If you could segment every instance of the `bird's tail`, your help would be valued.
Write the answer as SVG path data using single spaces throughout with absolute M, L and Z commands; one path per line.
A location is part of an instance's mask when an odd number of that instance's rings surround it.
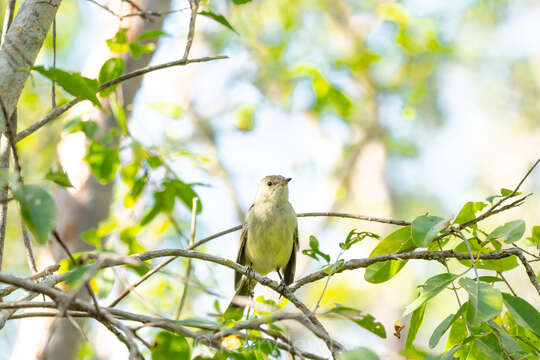
M 253 295 L 253 291 L 255 283 L 253 280 L 249 280 L 245 277 L 243 277 L 235 294 L 224 314 L 226 319 L 238 320 L 242 317 L 244 309 L 247 303 L 247 299 Z

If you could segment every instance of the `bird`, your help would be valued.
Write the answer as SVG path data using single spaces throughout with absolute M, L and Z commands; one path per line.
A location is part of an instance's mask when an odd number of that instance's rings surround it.
M 296 254 L 299 248 L 297 218 L 294 209 L 288 200 L 288 184 L 292 179 L 279 175 L 270 175 L 264 177 L 259 183 L 254 202 L 248 210 L 242 229 L 236 262 L 261 275 L 265 275 L 273 271 L 277 272 L 283 286 L 291 284 L 294 279 L 296 264 Z M 236 271 L 234 284 L 236 292 L 231 303 L 225 313 L 230 318 L 237 319 L 242 316 L 245 303 L 242 298 L 251 297 L 256 284 L 255 280 Z

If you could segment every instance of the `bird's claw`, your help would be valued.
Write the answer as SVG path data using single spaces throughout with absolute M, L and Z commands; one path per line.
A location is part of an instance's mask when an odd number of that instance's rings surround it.
M 277 289 L 280 295 L 279 298 L 280 300 L 282 296 L 283 296 L 288 289 L 288 288 L 284 281 L 282 281 L 279 285 Z
M 249 265 L 247 269 L 246 277 L 247 276 L 249 278 L 253 278 L 255 273 L 251 265 Z

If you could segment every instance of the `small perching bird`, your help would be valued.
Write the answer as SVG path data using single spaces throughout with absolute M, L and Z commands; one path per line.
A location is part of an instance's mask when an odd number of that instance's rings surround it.
M 254 203 L 249 209 L 244 222 L 240 240 L 240 244 L 236 262 L 247 267 L 264 276 L 272 271 L 277 271 L 283 285 L 290 285 L 294 279 L 296 263 L 296 253 L 299 247 L 297 221 L 296 214 L 288 199 L 288 184 L 291 178 L 286 178 L 280 175 L 271 175 L 265 177 L 260 181 Z M 233 309 L 237 309 L 233 318 L 240 316 L 245 304 L 242 298 L 252 296 L 256 281 L 246 277 L 237 272 L 235 276 L 235 287 L 236 293 L 226 313 L 230 313 Z

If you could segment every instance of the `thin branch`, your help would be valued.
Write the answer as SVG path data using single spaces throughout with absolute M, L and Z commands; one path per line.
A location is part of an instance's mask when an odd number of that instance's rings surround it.
M 518 296 L 517 295 L 509 283 L 503 275 L 502 273 L 498 271 L 497 274 L 505 283 L 510 291 L 514 296 Z
M 0 39 L 0 45 L 2 45 L 3 44 L 8 30 L 13 20 L 14 16 L 16 1 L 17 0 L 8 0 L 6 3 L 6 7 L 3 25 L 2 33 Z
M 470 254 L 458 253 L 453 250 L 435 251 L 429 251 L 417 251 L 405 253 L 398 252 L 390 254 L 367 258 L 353 259 L 346 262 L 335 272 L 338 273 L 348 270 L 352 270 L 360 268 L 365 268 L 373 264 L 390 260 L 409 260 L 413 259 L 424 260 L 438 260 L 452 258 L 463 260 L 470 260 Z M 476 260 L 494 260 L 514 256 L 519 257 L 527 271 L 530 281 L 537 290 L 540 296 L 540 286 L 528 261 L 519 249 L 515 248 L 510 248 L 499 251 L 476 255 Z M 291 291 L 295 291 L 304 286 L 310 283 L 324 278 L 328 276 L 323 269 L 308 275 L 298 280 L 290 286 Z
M 112 15 L 119 19 L 123 18 L 122 17 L 122 16 L 118 14 L 108 7 L 104 5 L 103 5 L 98 2 L 94 0 L 86 0 L 88 1 L 91 3 L 92 3 L 101 8 Z
M 461 307 L 461 301 L 458 294 L 457 289 L 454 283 L 454 281 L 451 281 L 451 286 L 457 300 L 459 307 Z M 441 261 L 446 270 L 448 274 L 451 274 L 450 268 L 449 267 L 445 258 Z M 439 240 L 437 240 L 437 243 L 441 252 L 442 250 L 443 252 L 443 248 Z
M 357 214 L 344 213 L 338 212 L 308 212 L 306 213 L 297 213 L 296 217 L 335 217 L 348 218 L 372 222 L 376 222 L 397 225 L 401 226 L 405 226 L 410 225 L 410 222 L 405 221 L 401 220 L 396 220 L 380 218 Z M 237 225 L 237 226 L 230 228 L 207 237 L 195 242 L 193 246 L 187 249 L 193 249 L 198 247 L 214 239 L 222 236 L 242 229 L 242 225 Z
M 216 60 L 229 58 L 226 56 L 217 56 L 215 57 L 205 57 L 185 60 L 183 59 L 152 66 L 148 66 L 120 76 L 101 85 L 99 89 L 100 91 L 114 85 L 132 78 L 137 77 L 150 72 L 176 66 L 182 66 L 193 63 L 206 62 Z M 64 113 L 76 104 L 85 99 L 75 98 L 63 105 L 54 109 L 41 119 L 27 128 L 18 133 L 15 138 L 16 142 L 20 141 L 33 133 L 48 123 Z
M 56 68 L 56 14 L 53 19 L 52 30 L 52 43 L 53 47 L 52 58 L 52 65 L 53 69 Z M 55 82 L 56 81 L 52 80 L 51 85 L 51 105 L 52 109 L 56 108 L 56 99 Z
M 381 223 L 397 225 L 402 226 L 407 226 L 412 223 L 406 221 L 400 220 L 396 220 L 380 218 L 363 215 L 338 212 L 308 212 L 306 213 L 298 213 L 296 217 L 335 217 L 348 218 L 367 221 L 372 222 L 377 222 Z
M 322 291 L 314 308 L 312 312 L 315 314 L 317 311 L 319 307 L 325 292 L 327 288 L 332 275 L 333 275 L 341 257 L 346 249 L 341 249 L 340 252 L 337 257 L 336 261 L 332 266 Z
M 21 217 L 21 229 L 24 243 L 30 268 L 33 273 L 38 273 L 38 271 L 35 258 L 33 253 L 31 241 L 27 230 Z
M 170 249 L 166 250 L 156 250 L 137 255 L 133 255 L 127 258 L 133 258 L 142 261 L 149 260 L 154 257 L 171 256 L 179 256 L 198 259 L 213 262 L 230 268 L 246 276 L 250 276 L 258 282 L 268 287 L 281 294 L 290 301 L 310 320 L 309 325 L 312 332 L 327 344 L 328 347 L 334 354 L 343 348 L 341 344 L 331 338 L 320 322 L 302 302 L 298 300 L 291 290 L 286 287 L 284 288 L 277 282 L 271 279 L 249 271 L 247 267 L 238 264 L 230 260 L 213 255 L 188 250 L 176 249 Z M 120 264 L 117 259 L 102 259 L 102 265 L 114 266 Z M 90 258 L 94 254 L 88 254 Z
M 511 193 L 501 199 L 491 207 L 491 209 L 495 209 L 497 207 L 509 198 L 514 196 L 518 191 L 521 186 L 527 177 L 531 174 L 534 169 L 540 162 L 540 158 L 538 158 L 535 162 L 530 168 L 527 172 L 522 178 L 518 184 Z
M 26 278 L 28 280 L 37 280 L 41 278 L 49 275 L 55 272 L 59 269 L 60 266 L 58 264 L 54 264 L 37 273 L 36 273 L 31 276 Z M 0 298 L 4 297 L 10 294 L 19 289 L 18 287 L 10 286 L 2 289 L 0 289 Z
M 517 250 L 516 254 L 522 263 L 531 282 L 536 289 L 539 295 L 540 295 L 540 285 L 536 276 L 531 266 L 527 260 L 525 256 L 519 249 L 515 248 L 513 249 Z
M 185 47 L 184 54 L 182 60 L 186 61 L 189 55 L 193 41 L 195 32 L 195 26 L 198 8 L 199 6 L 199 0 L 189 0 L 189 1 L 191 12 L 187 42 Z
M 185 276 L 184 287 L 176 317 L 177 321 L 179 319 L 187 296 L 188 287 L 189 287 L 188 281 L 191 273 L 192 267 L 191 259 L 188 259 L 188 261 Z M 192 208 L 191 227 L 191 231 L 190 235 L 189 246 L 193 246 L 195 236 L 196 228 L 196 218 L 198 206 L 198 197 L 194 197 L 192 201 Z
M 479 276 L 473 253 L 469 243 L 465 236 L 463 235 L 461 231 L 457 230 L 456 228 L 452 228 L 454 233 L 455 234 L 463 240 L 467 248 L 470 258 L 472 266 L 474 270 L 477 285 L 479 282 Z

